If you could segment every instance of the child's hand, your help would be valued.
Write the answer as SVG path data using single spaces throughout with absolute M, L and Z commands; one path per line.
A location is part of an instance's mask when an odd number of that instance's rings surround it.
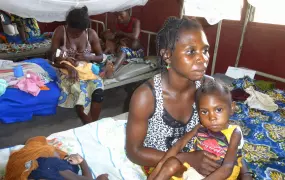
M 69 61 L 74 67 L 77 67 L 78 65 L 78 61 L 75 60 L 75 59 L 71 57 L 67 57 L 65 60 Z
M 79 80 L 78 73 L 73 67 L 69 66 L 68 70 L 67 68 L 68 72 L 68 78 L 75 82 L 76 81 L 78 81 Z
M 84 160 L 79 154 L 71 154 L 67 159 L 69 163 L 73 165 L 77 165 L 81 164 Z
M 103 175 L 99 175 L 96 179 L 97 180 L 108 180 L 108 174 L 101 174 Z

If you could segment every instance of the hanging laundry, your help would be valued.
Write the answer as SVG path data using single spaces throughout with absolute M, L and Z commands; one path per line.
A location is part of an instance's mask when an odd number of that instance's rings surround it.
M 250 108 L 256 109 L 273 112 L 274 111 L 278 110 L 278 105 L 274 103 L 273 99 L 268 95 L 266 94 L 264 94 L 255 90 L 254 90 L 253 86 L 251 86 L 245 89 L 245 91 L 250 95 L 245 102 Z

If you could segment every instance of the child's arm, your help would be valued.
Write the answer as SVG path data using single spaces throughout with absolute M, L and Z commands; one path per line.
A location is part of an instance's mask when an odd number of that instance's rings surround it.
M 175 143 L 173 147 L 171 147 L 157 165 L 153 172 L 151 174 L 149 178 L 148 178 L 149 180 L 153 178 L 151 177 L 156 177 L 156 176 L 159 172 L 166 160 L 173 156 L 176 156 L 186 145 L 196 134 L 198 129 L 200 128 L 200 124 L 198 124 L 193 130 L 187 133 L 180 139 Z
M 242 134 L 239 128 L 236 128 L 233 133 L 231 137 L 230 143 L 226 154 L 223 162 L 222 166 L 219 168 L 214 172 L 205 178 L 205 180 L 214 180 L 227 179 L 232 173 L 235 163 L 237 159 L 237 155 L 238 147 L 240 143 Z

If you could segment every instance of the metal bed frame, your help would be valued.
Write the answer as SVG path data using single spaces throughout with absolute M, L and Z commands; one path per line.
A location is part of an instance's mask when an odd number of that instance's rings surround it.
M 126 79 L 120 81 L 116 81 L 108 83 L 108 81 L 112 81 L 112 79 L 106 80 L 104 89 L 109 89 L 121 86 L 132 83 L 148 79 L 159 73 L 160 71 L 161 70 L 157 69 L 156 70 L 142 74 Z M 151 36 L 156 36 L 157 34 L 157 33 L 145 30 L 141 30 L 141 33 L 143 33 L 147 34 L 148 38 L 146 53 L 147 56 L 149 56 L 150 48 L 150 40 Z M 107 25 L 104 22 L 96 20 L 91 20 L 91 27 L 93 27 L 93 24 L 97 24 L 96 25 L 97 34 L 99 30 L 99 26 L 102 26 L 103 31 L 107 29 Z M 106 21 L 107 19 L 107 12 L 106 14 Z

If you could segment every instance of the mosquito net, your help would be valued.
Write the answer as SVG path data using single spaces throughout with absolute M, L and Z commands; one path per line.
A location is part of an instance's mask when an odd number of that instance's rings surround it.
M 0 0 L 0 9 L 19 16 L 26 18 L 34 18 L 41 22 L 65 21 L 66 12 L 72 7 L 81 7 L 85 5 L 88 7 L 90 15 L 95 15 L 107 12 L 114 12 L 127 9 L 132 7 L 146 4 L 148 0 Z

